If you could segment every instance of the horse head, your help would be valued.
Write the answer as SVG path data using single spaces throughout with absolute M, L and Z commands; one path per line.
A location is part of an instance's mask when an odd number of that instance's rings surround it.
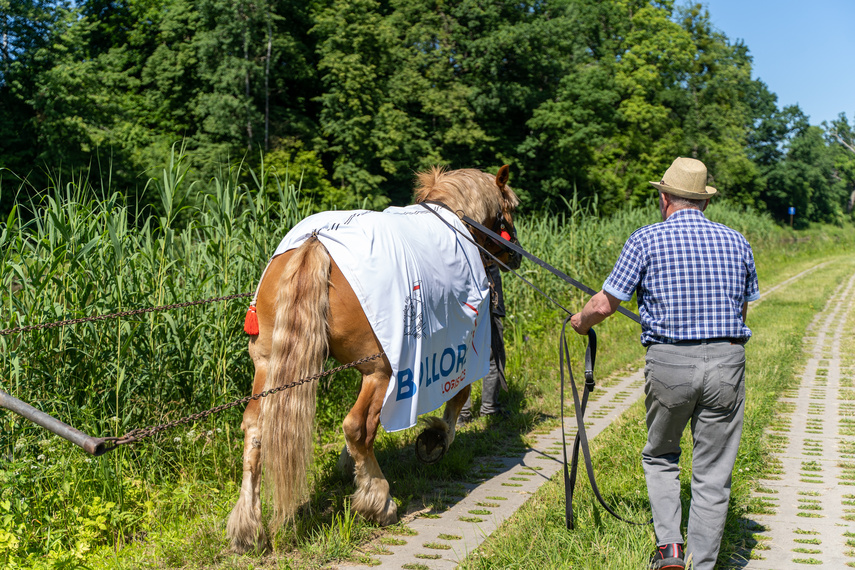
M 481 254 L 487 264 L 493 261 L 493 256 L 500 261 L 499 266 L 502 271 L 520 268 L 521 256 L 509 248 L 503 242 L 519 244 L 513 222 L 513 212 L 519 203 L 519 199 L 508 184 L 509 176 L 509 165 L 503 165 L 495 176 L 483 171 L 472 169 L 446 170 L 437 166 L 417 174 L 417 184 L 415 196 L 415 203 L 427 201 L 440 202 L 458 215 L 465 215 L 502 236 L 503 240 L 496 240 L 473 228 L 469 228 L 476 242 L 487 251 L 490 255 Z

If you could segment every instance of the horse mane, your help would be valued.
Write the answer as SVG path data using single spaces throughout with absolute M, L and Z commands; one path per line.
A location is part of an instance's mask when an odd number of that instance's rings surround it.
M 497 211 L 512 212 L 519 203 L 519 199 L 509 186 L 505 186 L 504 193 L 498 186 L 494 175 L 475 169 L 448 170 L 443 167 L 434 166 L 430 170 L 417 173 L 417 180 L 414 203 L 419 203 L 429 199 L 441 202 L 454 211 L 461 211 L 473 219 L 485 221 L 494 217 Z

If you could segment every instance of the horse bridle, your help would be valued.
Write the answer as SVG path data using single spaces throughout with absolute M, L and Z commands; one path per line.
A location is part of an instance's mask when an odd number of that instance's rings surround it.
M 520 251 L 524 251 L 519 244 L 516 229 L 513 223 L 507 221 L 501 209 L 497 210 L 492 230 L 489 229 L 465 215 L 462 211 L 455 211 L 443 202 L 436 200 L 425 200 L 419 203 L 435 214 L 437 213 L 425 205 L 430 204 L 439 206 L 454 214 L 471 228 L 480 232 L 488 239 L 509 253 L 509 265 L 515 265 L 520 258 Z M 479 244 L 473 241 L 482 252 L 482 258 L 485 254 L 504 267 L 512 271 L 507 265 L 503 263 L 492 253 Z
M 509 265 L 519 266 L 521 259 L 520 253 L 506 244 L 513 244 L 522 249 L 519 243 L 515 226 L 512 222 L 508 222 L 504 216 L 502 210 L 498 210 L 496 214 L 496 218 L 493 226 L 492 233 L 497 234 L 500 239 L 485 233 L 485 236 L 504 249 L 509 252 Z M 476 225 L 480 225 L 467 217 L 463 216 L 465 222 L 478 229 Z

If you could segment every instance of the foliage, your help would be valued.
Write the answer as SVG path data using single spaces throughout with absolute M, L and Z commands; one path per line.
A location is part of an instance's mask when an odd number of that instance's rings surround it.
M 187 182 L 211 180 L 221 162 L 243 158 L 257 171 L 263 152 L 266 163 L 290 163 L 289 172 L 297 181 L 304 167 L 315 207 L 409 203 L 413 172 L 432 165 L 493 169 L 510 162 L 525 211 L 559 210 L 575 195 L 603 215 L 646 203 L 650 186 L 677 155 L 697 157 L 708 165 L 712 182 L 732 202 L 766 211 L 784 222 L 788 206 L 797 206 L 799 224 L 842 221 L 854 184 L 845 174 L 848 158 L 830 133 L 848 133 L 845 118 L 819 132 L 796 107 L 778 110 L 776 97 L 760 80 L 752 79 L 749 47 L 714 28 L 708 10 L 696 2 L 678 6 L 671 0 L 534 0 L 526 2 L 445 0 L 130 0 L 124 1 L 0 0 L 0 138 L 0 182 L 28 179 L 21 191 L 29 196 L 50 182 L 45 163 L 66 177 L 72 172 L 110 170 L 114 183 L 145 206 L 147 174 L 178 140 L 193 156 Z M 8 214 L 14 204 L 8 192 L 1 196 L 0 214 Z
M 252 291 L 273 244 L 271 239 L 305 215 L 297 206 L 296 191 L 290 180 L 251 170 L 260 184 L 253 190 L 239 182 L 240 169 L 225 169 L 203 190 L 197 207 L 188 205 L 184 157 L 174 153 L 148 187 L 160 203 L 156 213 L 133 215 L 122 194 L 100 194 L 84 176 L 67 181 L 60 177 L 34 199 L 9 216 L 0 233 L 2 289 L 0 329 Z M 90 434 L 121 435 L 133 427 L 158 424 L 232 400 L 244 394 L 252 373 L 242 328 L 247 299 L 174 311 L 1 337 L 3 389 Z M 3 532 L 13 532 L 20 518 L 42 521 L 3 539 L 11 561 L 58 552 L 80 552 L 143 531 L 152 481 L 179 475 L 226 483 L 234 476 L 233 444 L 240 411 L 234 409 L 220 417 L 216 426 L 200 425 L 186 435 L 194 445 L 163 435 L 147 449 L 129 449 L 85 464 L 69 455 L 69 449 L 28 422 L 6 417 L 1 438 L 2 470 L 7 478 L 0 501 L 9 501 Z M 131 500 L 128 485 L 142 486 L 148 499 Z M 38 458 L 47 458 L 55 468 L 45 470 Z M 193 467 L 203 464 L 205 475 L 195 475 Z M 184 216 L 183 228 L 175 225 L 180 214 Z

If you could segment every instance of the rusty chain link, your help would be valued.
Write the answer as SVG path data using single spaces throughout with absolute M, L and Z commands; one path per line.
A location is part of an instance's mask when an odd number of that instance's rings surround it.
M 216 413 L 247 403 L 251 400 L 256 400 L 321 378 L 381 357 L 386 353 L 380 352 L 308 377 L 259 393 L 244 397 L 235 401 L 217 406 L 211 409 L 188 416 L 163 424 L 146 428 L 137 428 L 120 437 L 107 437 L 103 439 L 114 444 L 108 448 L 104 451 L 111 451 L 122 445 L 132 443 L 178 426 L 196 422 Z
M 0 330 L 0 336 L 5 336 L 35 330 L 41 330 L 87 322 L 119 318 L 154 312 L 162 311 L 221 301 L 226 301 L 238 298 L 247 297 L 251 297 L 254 293 L 243 293 L 226 296 L 210 298 L 202 300 L 185 302 L 168 305 L 138 309 L 96 316 L 65 320 L 18 327 Z

